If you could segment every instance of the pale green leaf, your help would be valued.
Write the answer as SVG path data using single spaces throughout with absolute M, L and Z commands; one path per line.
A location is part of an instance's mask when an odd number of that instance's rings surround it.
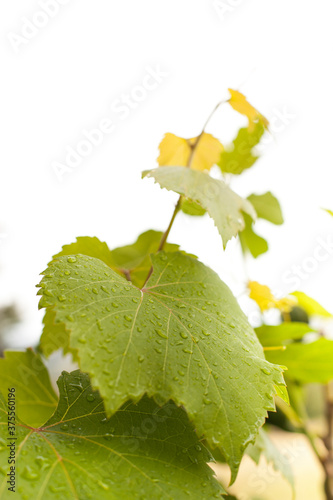
M 226 185 L 223 181 L 212 178 L 208 174 L 183 167 L 169 167 L 167 168 L 160 168 L 144 172 L 143 175 L 154 179 L 163 188 L 174 191 L 188 198 L 197 203 L 209 213 L 218 229 L 225 247 L 229 240 L 245 227 L 243 212 L 247 213 L 255 220 L 256 214 L 250 202 L 240 197 Z
M 240 175 L 245 170 L 253 166 L 258 159 L 260 157 L 254 153 L 253 149 L 259 142 L 265 131 L 264 125 L 260 122 L 255 123 L 249 127 L 240 129 L 232 144 L 222 152 L 218 165 L 223 173 L 230 173 L 236 175 Z
M 257 214 L 258 218 L 264 219 L 274 224 L 279 225 L 283 224 L 284 221 L 281 208 L 279 203 L 276 197 L 270 192 L 267 192 L 261 195 L 252 194 L 247 198 L 251 203 L 255 209 Z
M 258 466 L 260 458 L 263 455 L 268 463 L 271 464 L 276 471 L 281 473 L 281 474 L 289 483 L 294 491 L 295 486 L 293 474 L 289 464 L 286 461 L 285 457 L 279 450 L 271 440 L 268 434 L 263 430 L 265 429 L 260 429 L 258 436 L 254 445 L 250 444 L 246 451 L 246 452 Z
M 167 254 L 161 252 L 152 258 L 154 271 L 145 288 L 140 290 L 114 272 L 100 260 L 82 255 L 61 257 L 51 262 L 41 285 L 41 307 L 55 307 L 57 322 L 63 322 L 71 332 L 70 346 L 78 351 L 80 368 L 91 375 L 93 385 L 99 388 L 109 414 L 113 413 L 128 399 L 138 400 L 146 393 L 162 402 L 172 399 L 179 405 L 184 405 L 200 436 L 204 436 L 211 447 L 220 447 L 232 469 L 234 480 L 245 446 L 255 438 L 258 429 L 263 423 L 268 410 L 274 410 L 275 385 L 284 385 L 280 367 L 273 366 L 266 361 L 256 336 L 229 289 L 214 272 L 196 260 L 177 252 Z
M 333 341 L 322 338 L 311 343 L 304 344 L 302 343 L 295 343 L 288 345 L 285 351 L 266 351 L 266 359 L 273 363 L 277 363 L 286 366 L 288 370 L 286 373 L 289 379 L 304 383 L 326 383 L 333 379 Z
M 206 210 L 204 209 L 198 204 L 194 202 L 187 198 L 182 198 L 181 205 L 181 209 L 185 214 L 193 216 L 203 216 L 206 212 Z
M 199 442 L 184 410 L 170 402 L 162 408 L 146 397 L 137 404 L 127 403 L 108 420 L 99 393 L 92 389 L 88 376 L 77 371 L 70 374 L 64 372 L 59 380 L 60 400 L 54 415 L 40 428 L 29 428 L 18 421 L 16 425 L 16 494 L 8 490 L 8 448 L 1 445 L 6 442 L 1 438 L 0 445 L 0 497 L 4 500 L 12 498 L 42 500 L 82 500 L 91 499 L 110 500 L 127 499 L 140 500 L 148 498 L 166 500 L 194 498 L 198 500 L 220 498 L 223 490 L 213 477 L 213 473 L 206 463 L 210 460 L 210 454 Z M 2 397 L 0 412 L 0 425 L 7 426 L 6 406 Z
M 15 351 L 8 351 L 4 353 L 4 358 L 0 359 L 0 391 L 6 396 L 9 388 L 15 389 L 16 412 L 18 417 L 24 420 L 27 425 L 33 426 L 37 427 L 45 422 L 52 414 L 57 404 L 57 398 L 51 385 L 48 373 L 39 355 L 35 354 L 31 348 L 24 352 Z
M 294 340 L 299 340 L 303 338 L 307 333 L 316 331 L 307 324 L 303 323 L 291 322 L 285 322 L 279 325 L 264 325 L 255 329 L 257 335 L 261 344 L 266 347 L 267 346 L 279 346 L 286 345 L 290 343 Z
M 253 229 L 253 220 L 247 214 L 243 214 L 244 219 L 245 223 L 245 228 L 239 234 L 240 241 L 243 253 L 245 254 L 249 251 L 253 257 L 256 258 L 264 253 L 268 251 L 268 244 L 266 240 L 260 236 L 255 233 Z

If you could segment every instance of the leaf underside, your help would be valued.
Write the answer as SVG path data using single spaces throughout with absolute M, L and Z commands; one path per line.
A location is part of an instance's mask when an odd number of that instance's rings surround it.
M 225 184 L 222 180 L 218 180 L 211 177 L 206 173 L 193 170 L 185 167 L 175 166 L 176 167 L 159 168 L 142 173 L 145 176 L 154 179 L 163 188 L 177 192 L 177 193 L 190 199 L 205 209 L 212 218 L 222 238 L 224 248 L 230 239 L 244 229 L 245 225 L 243 216 L 243 212 L 249 215 L 252 219 L 256 219 L 256 213 L 250 202 L 240 197 Z
M 211 458 L 209 452 L 199 442 L 184 410 L 170 402 L 161 408 L 152 400 L 145 397 L 137 404 L 128 402 L 108 420 L 104 410 L 103 401 L 98 392 L 93 390 L 87 375 L 77 371 L 70 374 L 64 372 L 59 380 L 60 400 L 54 415 L 40 428 L 28 428 L 20 422 L 16 422 L 16 493 L 8 492 L 8 450 L 5 439 L 0 439 L 0 497 L 5 500 L 14 496 L 23 500 L 81 500 L 92 499 L 111 500 L 132 498 L 136 500 L 151 498 L 163 500 L 184 499 L 221 498 L 222 488 L 212 476 L 214 472 L 206 465 Z M 6 404 L 0 397 L 0 426 L 7 426 Z

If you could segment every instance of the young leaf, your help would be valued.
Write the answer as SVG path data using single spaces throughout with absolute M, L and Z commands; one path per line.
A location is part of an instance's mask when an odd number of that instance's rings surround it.
M 255 331 L 258 337 L 260 342 L 264 347 L 269 346 L 281 346 L 286 345 L 290 343 L 294 340 L 299 340 L 303 338 L 305 334 L 316 331 L 308 325 L 304 323 L 290 322 L 285 322 L 279 325 L 264 325 L 255 329 Z
M 220 498 L 224 489 L 212 478 L 213 473 L 206 463 L 210 460 L 210 454 L 199 442 L 184 410 L 170 402 L 161 409 L 153 400 L 145 398 L 137 404 L 127 403 L 109 420 L 106 415 L 101 397 L 91 386 L 88 376 L 77 371 L 70 374 L 64 372 L 59 380 L 60 400 L 54 415 L 41 428 L 28 428 L 18 420 L 16 424 L 16 447 L 17 451 L 16 472 L 16 495 L 22 499 L 51 500 L 55 499 L 72 500 L 95 498 L 102 500 L 152 498 L 157 499 Z M 8 490 L 7 476 L 2 477 L 0 484 L 0 495 L 3 500 L 12 498 L 13 493 Z M 0 467 L 6 475 L 9 471 L 7 447 L 0 455 Z M 1 425 L 7 425 L 6 405 L 1 397 L 0 412 Z
M 274 444 L 269 437 L 269 435 L 261 428 L 259 432 L 258 436 L 254 445 L 250 444 L 246 451 L 246 452 L 258 466 L 260 459 L 262 454 L 265 458 L 268 464 L 272 464 L 273 468 L 278 472 L 288 481 L 292 488 L 295 493 L 295 487 L 293 474 L 291 469 L 284 456 Z
M 243 229 L 245 225 L 243 215 L 243 211 L 255 219 L 257 215 L 250 202 L 240 197 L 233 191 L 221 180 L 214 179 L 205 173 L 194 171 L 185 167 L 170 167 L 164 169 L 160 168 L 144 172 L 142 177 L 154 178 L 160 185 L 163 188 L 174 191 L 181 195 L 185 196 L 198 204 L 209 213 L 218 229 L 222 239 L 224 247 L 230 239 Z
M 239 233 L 239 237 L 243 253 L 250 252 L 253 257 L 256 258 L 264 253 L 268 251 L 268 244 L 266 240 L 260 236 L 255 233 L 253 229 L 253 220 L 246 214 L 242 214 L 245 222 L 245 228 Z
M 287 373 L 288 379 L 295 380 L 302 383 L 327 383 L 333 379 L 333 341 L 322 338 L 313 342 L 307 344 L 299 343 L 295 343 L 288 345 L 285 351 L 266 351 L 266 359 L 273 363 L 283 364 L 288 369 Z
M 4 353 L 4 358 L 0 359 L 0 390 L 5 396 L 8 392 L 8 388 L 15 388 L 15 393 L 16 409 L 18 417 L 28 425 L 37 427 L 45 422 L 52 414 L 57 404 L 58 399 L 51 385 L 48 373 L 42 361 L 38 355 L 34 353 L 31 348 L 24 352 L 12 352 L 8 351 Z
M 257 214 L 258 218 L 264 219 L 274 224 L 279 225 L 283 224 L 284 220 L 279 202 L 275 196 L 271 192 L 267 192 L 261 195 L 252 194 L 247 198 L 251 203 L 254 207 Z
M 299 306 L 306 311 L 309 316 L 319 316 L 329 318 L 333 315 L 324 308 L 315 300 L 302 292 L 297 291 L 291 294 L 291 295 L 295 297 Z
M 249 103 L 244 95 L 240 92 L 229 88 L 229 92 L 231 96 L 228 102 L 232 107 L 235 110 L 241 114 L 245 115 L 249 121 L 249 127 L 253 129 L 256 121 L 261 121 L 266 128 L 268 128 L 269 123 L 267 119 L 255 108 Z
M 93 386 L 98 387 L 104 400 L 108 414 L 113 414 L 128 398 L 137 401 L 146 393 L 162 402 L 172 399 L 179 405 L 184 405 L 200 436 L 204 436 L 210 446 L 220 448 L 232 469 L 234 480 L 245 446 L 255 438 L 258 429 L 263 423 L 268 410 L 274 410 L 275 386 L 284 386 L 280 367 L 273 366 L 264 359 L 263 351 L 253 331 L 229 289 L 214 272 L 196 260 L 177 252 L 168 254 L 161 252 L 152 258 L 154 271 L 145 288 L 140 290 L 115 273 L 100 260 L 80 255 L 59 258 L 51 262 L 42 283 L 40 306 L 54 308 L 58 322 L 64 323 L 71 332 L 70 345 L 77 350 L 81 369 L 91 375 Z M 68 276 L 64 282 L 62 275 Z
M 198 138 L 184 139 L 170 133 L 166 133 L 163 139 L 159 146 L 160 154 L 157 160 L 160 167 L 161 166 L 187 166 L 192 150 L 191 146 L 195 144 Z M 192 169 L 200 171 L 209 170 L 215 164 L 216 164 L 223 150 L 223 147 L 219 140 L 210 134 L 204 133 L 201 137 L 194 153 L 191 164 Z
M 240 175 L 245 170 L 253 166 L 259 157 L 253 153 L 253 149 L 259 142 L 265 131 L 264 125 L 260 122 L 253 124 L 253 126 L 245 128 L 241 128 L 238 133 L 231 146 L 223 151 L 218 162 L 218 165 L 223 173 L 229 173 L 235 175 Z

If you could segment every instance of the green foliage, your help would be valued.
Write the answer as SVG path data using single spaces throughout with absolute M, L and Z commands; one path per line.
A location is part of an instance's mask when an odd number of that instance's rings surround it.
M 248 118 L 248 127 L 240 129 L 231 148 L 225 148 L 218 138 L 204 131 L 189 140 L 167 133 L 160 146 L 159 168 L 144 172 L 143 177 L 153 178 L 161 187 L 178 193 L 180 197 L 165 233 L 151 230 L 141 234 L 134 243 L 111 250 L 96 237 L 79 237 L 52 258 L 39 286 L 40 307 L 45 308 L 44 326 L 38 350 L 46 357 L 59 348 L 72 354 L 81 369 L 69 374 L 64 371 L 58 382 L 60 394 L 57 399 L 40 355 L 33 352 L 7 352 L 0 362 L 0 426 L 7 428 L 7 396 L 9 386 L 16 389 L 17 496 L 21 499 L 125 499 L 215 499 L 227 494 L 214 478 L 208 463 L 214 456 L 231 467 L 231 483 L 235 480 L 244 451 L 258 464 L 261 455 L 294 486 L 291 471 L 262 428 L 269 411 L 275 411 L 275 398 L 284 415 L 283 424 L 279 413 L 276 421 L 285 428 L 302 430 L 314 442 L 307 430 L 304 383 L 328 383 L 333 377 L 333 342 L 321 337 L 326 333 L 313 327 L 313 316 L 317 322 L 333 316 L 317 302 L 301 292 L 294 292 L 294 298 L 276 298 L 268 287 L 255 281 L 247 282 L 251 298 L 257 302 L 262 313 L 272 307 L 280 309 L 282 324 L 276 326 L 264 325 L 254 331 L 230 290 L 217 274 L 190 254 L 180 251 L 179 245 L 166 242 L 178 211 L 199 216 L 208 212 L 220 233 L 224 247 L 231 238 L 239 235 L 243 251 L 257 257 L 268 250 L 268 242 L 254 231 L 254 221 L 258 218 L 280 226 L 283 222 L 281 207 L 270 191 L 241 198 L 225 182 L 210 175 L 211 168 L 218 162 L 223 178 L 229 180 L 253 166 L 258 158 L 254 151 L 269 123 L 240 91 L 230 89 L 229 106 Z M 13 495 L 7 490 L 8 454 L 5 438 L 0 437 L 0 497 L 6 499 Z M 291 405 L 282 372 L 285 366 L 291 394 Z
M 259 157 L 253 152 L 253 148 L 258 144 L 265 131 L 265 128 L 262 122 L 259 121 L 252 126 L 254 127 L 241 128 L 238 133 L 231 146 L 222 152 L 218 165 L 223 173 L 228 173 L 236 175 L 240 175 L 245 170 L 253 166 Z
M 299 340 L 303 338 L 306 334 L 310 332 L 314 332 L 315 330 L 306 324 L 295 322 L 291 323 L 286 322 L 276 326 L 264 325 L 255 329 L 257 335 L 261 344 L 265 347 L 270 346 L 281 346 L 289 344 L 294 340 Z
M 142 286 L 149 271 L 151 265 L 150 254 L 156 252 L 163 234 L 157 231 L 149 230 L 140 235 L 135 243 L 117 248 L 111 251 L 106 244 L 95 237 L 78 237 L 76 242 L 68 245 L 63 246 L 62 251 L 55 255 L 53 259 L 63 256 L 79 254 L 98 258 L 116 272 L 123 276 L 139 287 Z M 47 309 L 44 316 L 43 322 L 44 326 L 42 335 L 40 341 L 39 347 L 43 354 L 47 357 L 53 352 L 61 348 L 65 354 L 69 352 L 77 359 L 75 350 L 69 348 L 69 333 L 66 329 L 64 323 L 55 323 L 55 312 L 51 309 Z M 167 243 L 164 248 L 169 252 L 178 251 L 179 245 Z
M 40 428 L 28 428 L 19 420 L 16 424 L 16 445 L 19 449 L 16 466 L 17 476 L 17 497 L 21 499 L 65 500 L 94 498 L 105 499 L 152 498 L 157 499 L 220 498 L 223 490 L 213 478 L 212 470 L 206 464 L 212 459 L 209 453 L 198 440 L 184 410 L 170 402 L 161 408 L 152 399 L 144 398 L 137 404 L 127 403 L 109 419 L 104 411 L 102 398 L 91 386 L 88 376 L 76 371 L 70 374 L 63 372 L 58 382 L 60 397 L 58 406 L 53 416 Z M 0 484 L 0 495 L 3 500 L 12 498 L 13 493 L 7 490 L 7 477 L 2 477 Z M 6 448 L 0 451 L 1 472 L 7 474 L 9 468 Z M 6 406 L 2 397 L 0 409 L 0 423 L 6 424 Z M 36 377 L 31 384 L 32 392 L 39 389 Z
M 187 198 L 183 198 L 181 204 L 181 208 L 184 213 L 188 215 L 195 216 L 201 216 L 205 214 L 206 210 L 202 208 L 199 204 L 194 202 Z
M 283 224 L 283 217 L 280 205 L 277 199 L 273 196 L 271 192 L 268 192 L 261 195 L 252 194 L 247 198 L 253 206 L 257 214 L 258 219 L 263 219 L 277 225 Z M 253 228 L 254 224 L 253 220 L 248 215 L 244 214 L 245 226 L 244 230 L 239 233 L 240 242 L 244 253 L 250 252 L 253 257 L 256 258 L 264 253 L 268 251 L 268 244 L 266 240 L 260 236 L 256 234 Z
M 48 373 L 40 357 L 34 353 L 30 348 L 25 352 L 5 352 L 5 357 L 0 360 L 0 390 L 4 395 L 8 393 L 8 388 L 14 388 L 16 396 L 16 410 L 18 417 L 23 418 L 27 425 L 37 427 L 42 424 L 52 415 L 57 403 L 57 398 L 51 385 Z
M 144 177 L 153 178 L 159 183 L 161 187 L 174 191 L 181 195 L 186 197 L 199 204 L 213 219 L 222 238 L 224 247 L 231 238 L 244 228 L 245 224 L 243 214 L 245 212 L 255 220 L 256 214 L 250 202 L 240 197 L 233 191 L 221 180 L 214 179 L 207 174 L 184 167 L 170 167 L 166 168 L 160 168 L 142 173 Z
M 322 338 L 313 342 L 305 344 L 301 343 L 294 343 L 288 346 L 285 351 L 267 351 L 266 357 L 270 362 L 282 364 L 288 368 L 287 375 L 288 379 L 294 380 L 303 383 L 326 383 L 333 379 L 333 341 Z
M 247 198 L 251 203 L 255 209 L 258 217 L 259 218 L 266 220 L 276 225 L 281 225 L 284 221 L 280 205 L 276 197 L 270 192 L 267 192 L 261 195 L 252 194 Z
M 239 236 L 243 253 L 245 254 L 249 251 L 253 257 L 256 258 L 264 253 L 268 251 L 268 244 L 266 240 L 260 236 L 256 234 L 253 228 L 253 220 L 247 214 L 243 214 L 245 225 L 244 230 L 239 233 Z
M 246 452 L 258 466 L 260 458 L 263 455 L 268 463 L 271 464 L 276 471 L 281 473 L 281 474 L 289 483 L 294 491 L 295 486 L 293 474 L 289 464 L 286 461 L 284 456 L 274 444 L 269 437 L 268 433 L 261 429 L 260 430 L 258 436 L 254 445 L 250 444 L 246 451 Z
M 230 291 L 214 272 L 194 259 L 177 253 L 160 253 L 152 258 L 154 271 L 144 289 L 140 290 L 119 276 L 98 259 L 82 256 L 60 257 L 52 261 L 41 284 L 41 307 L 55 307 L 57 321 L 65 324 L 67 330 L 71 332 L 70 345 L 77 350 L 81 369 L 91 375 L 93 385 L 98 387 L 105 401 L 106 409 L 110 414 L 115 411 L 128 399 L 138 400 L 146 393 L 164 403 L 170 399 L 185 406 L 200 435 L 204 435 L 210 445 L 220 447 L 235 475 L 245 447 L 255 436 L 258 428 L 264 421 L 266 410 L 274 409 L 273 395 L 275 391 L 274 385 L 284 385 L 280 369 L 267 363 L 254 333 Z M 63 280 L 63 275 L 69 275 L 71 279 Z M 212 418 L 217 425 L 212 427 Z

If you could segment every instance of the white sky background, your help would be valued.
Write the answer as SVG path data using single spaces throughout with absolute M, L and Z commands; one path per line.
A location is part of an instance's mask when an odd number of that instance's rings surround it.
M 40 337 L 42 312 L 38 312 L 35 285 L 51 256 L 80 235 L 96 236 L 113 247 L 132 242 L 142 232 L 150 228 L 165 230 L 178 197 L 139 177 L 141 171 L 155 167 L 159 143 L 165 131 L 192 138 L 199 133 L 208 115 L 217 102 L 226 97 L 228 87 L 240 89 L 263 114 L 274 119 L 278 112 L 290 115 L 285 124 L 277 122 L 281 129 L 264 149 L 262 159 L 232 185 L 239 194 L 262 193 L 270 189 L 281 201 L 286 223 L 280 227 L 260 222 L 256 231 L 269 239 L 270 252 L 257 260 L 248 259 L 247 276 L 284 293 L 296 289 L 281 277 L 295 265 L 304 266 L 304 258 L 313 257 L 318 238 L 333 239 L 333 220 L 319 208 L 333 208 L 332 175 L 332 26 L 333 5 L 331 0 L 312 1 L 308 0 L 222 0 L 228 11 L 219 15 L 212 0 L 129 0 L 121 2 L 106 0 L 64 0 L 57 14 L 26 44 L 20 45 L 16 53 L 7 37 L 10 32 L 20 36 L 25 17 L 31 20 L 41 9 L 42 0 L 17 0 L 0 4 L 0 47 L 1 63 L 0 98 L 0 165 L 0 304 L 16 301 L 25 319 L 19 330 L 21 345 L 27 345 Z M 169 237 L 210 266 L 239 294 L 245 287 L 246 277 L 237 245 L 232 241 L 224 254 L 218 232 L 209 218 L 191 218 L 180 214 Z M 51 166 L 54 161 L 64 162 L 67 146 L 75 147 L 84 137 L 82 131 L 96 128 L 104 117 L 113 120 L 116 128 L 78 167 L 59 182 Z M 111 109 L 111 104 L 141 84 L 148 68 L 158 68 L 169 75 L 124 119 Z M 333 260 L 331 256 L 301 280 L 298 287 L 333 310 L 332 288 Z M 207 129 L 224 142 L 230 142 L 244 119 L 223 106 Z

